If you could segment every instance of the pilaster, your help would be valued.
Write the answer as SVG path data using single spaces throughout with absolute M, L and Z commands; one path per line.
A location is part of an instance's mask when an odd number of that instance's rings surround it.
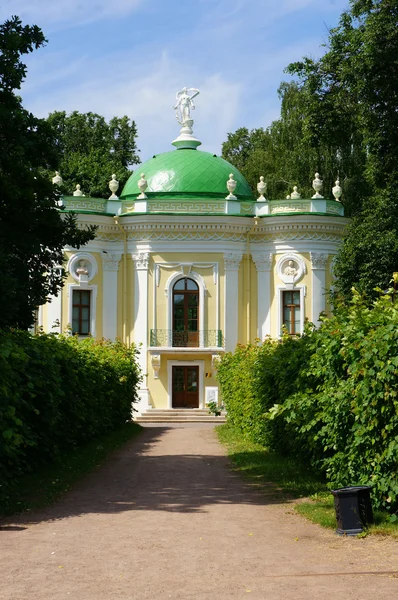
M 148 341 L 148 271 L 150 254 L 147 252 L 132 253 L 132 257 L 135 269 L 134 304 L 134 318 L 133 339 L 136 345 L 140 346 L 139 351 L 138 360 L 142 373 L 142 378 L 141 387 L 139 391 L 139 403 L 136 407 L 139 412 L 143 412 L 149 408 L 149 395 L 147 383 L 148 361 L 147 357 Z
M 242 257 L 242 253 L 236 252 L 228 252 L 224 254 L 225 282 L 225 349 L 228 351 L 234 351 L 238 341 L 238 311 L 239 307 L 238 302 L 239 298 L 238 289 L 239 280 L 238 277 L 240 265 Z
M 257 335 L 262 341 L 267 336 L 271 335 L 271 271 L 273 259 L 273 253 L 262 253 L 260 254 L 252 255 L 253 261 L 255 264 L 257 272 L 257 292 L 258 296 L 257 303 Z
M 312 272 L 312 320 L 315 325 L 320 325 L 319 316 L 326 308 L 326 300 L 325 296 L 326 288 L 326 265 L 328 257 L 327 253 L 310 252 Z
M 101 257 L 102 259 L 103 284 L 102 288 L 103 292 L 103 337 L 113 340 L 117 337 L 117 293 L 118 287 L 117 283 L 118 271 L 118 267 L 121 257 L 121 253 L 107 253 L 103 252 Z

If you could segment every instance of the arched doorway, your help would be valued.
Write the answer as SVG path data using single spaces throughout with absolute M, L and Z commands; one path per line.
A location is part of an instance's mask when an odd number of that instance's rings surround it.
M 196 282 L 192 278 L 185 277 L 180 279 L 174 284 L 173 289 L 173 346 L 182 347 L 199 347 L 199 288 Z

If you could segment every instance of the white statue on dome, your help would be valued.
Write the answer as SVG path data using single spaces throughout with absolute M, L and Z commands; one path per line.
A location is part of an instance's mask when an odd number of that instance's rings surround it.
M 194 88 L 188 88 L 184 87 L 181 91 L 177 92 L 176 97 L 177 102 L 173 109 L 177 111 L 176 116 L 177 120 L 182 127 L 186 126 L 186 125 L 190 126 L 193 122 L 191 118 L 191 109 L 194 110 L 195 106 L 193 100 L 196 96 L 200 93 L 198 89 Z

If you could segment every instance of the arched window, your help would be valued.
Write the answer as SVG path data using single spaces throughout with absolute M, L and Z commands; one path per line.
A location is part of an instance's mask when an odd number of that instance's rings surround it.
M 173 289 L 173 346 L 188 347 L 199 347 L 199 288 L 196 282 L 192 279 L 186 277 L 180 279 L 174 284 Z

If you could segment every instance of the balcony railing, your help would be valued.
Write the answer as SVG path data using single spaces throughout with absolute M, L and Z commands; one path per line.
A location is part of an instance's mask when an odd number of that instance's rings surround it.
M 221 330 L 200 330 L 195 332 L 187 331 L 180 331 L 157 329 L 151 329 L 150 334 L 150 347 L 175 347 L 194 348 L 217 347 L 222 348 L 224 343 L 222 332 Z

